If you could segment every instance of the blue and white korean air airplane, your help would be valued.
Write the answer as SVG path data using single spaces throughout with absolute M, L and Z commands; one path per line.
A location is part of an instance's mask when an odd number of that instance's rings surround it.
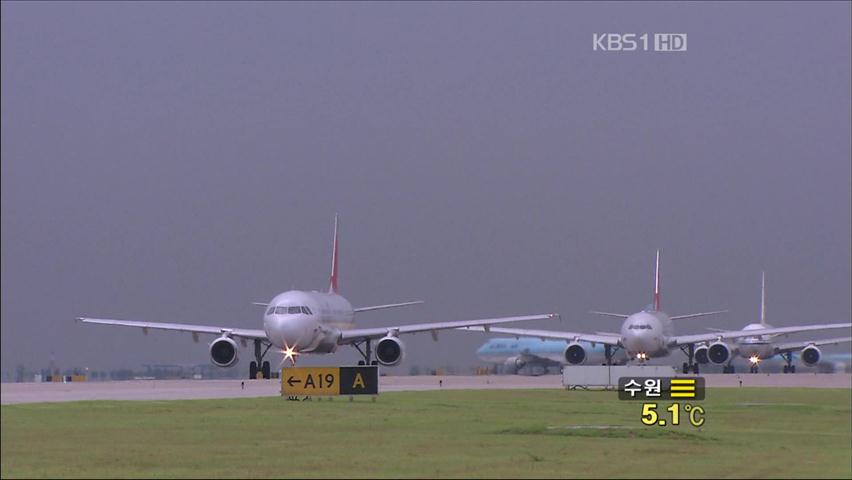
M 548 368 L 557 368 L 570 363 L 566 361 L 564 354 L 566 343 L 562 340 L 548 340 L 532 337 L 521 337 L 517 338 L 492 338 L 485 342 L 476 352 L 478 359 L 502 368 L 503 373 L 525 373 L 533 375 L 546 372 Z M 606 364 L 605 349 L 604 344 L 589 344 L 585 347 L 587 356 L 584 363 L 591 364 Z M 613 354 L 611 360 L 613 364 L 625 364 L 628 359 L 626 354 L 622 349 Z
M 264 307 L 263 329 L 247 329 L 230 327 L 105 319 L 78 317 L 78 321 L 88 324 L 114 325 L 141 328 L 145 334 L 151 329 L 190 332 L 197 343 L 199 334 L 208 334 L 217 336 L 209 345 L 209 353 L 213 364 L 219 367 L 231 367 L 238 362 L 238 339 L 244 348 L 247 341 L 253 341 L 255 360 L 250 363 L 250 378 L 256 378 L 260 372 L 264 378 L 270 378 L 270 364 L 262 359 L 273 346 L 284 356 L 282 363 L 288 359 L 295 365 L 297 354 L 326 354 L 335 352 L 340 345 L 350 345 L 357 349 L 364 359 L 360 364 L 395 366 L 403 360 L 404 346 L 399 335 L 430 331 L 437 341 L 437 331 L 468 326 L 478 326 L 488 329 L 490 325 L 557 318 L 556 314 L 505 317 L 356 329 L 354 323 L 354 313 L 399 307 L 422 303 L 418 301 L 353 308 L 349 301 L 339 294 L 338 258 L 338 216 L 335 217 L 330 284 L 328 292 L 293 290 L 281 293 L 267 303 L 253 302 Z M 375 345 L 375 360 L 372 359 L 372 341 L 377 341 Z
M 660 255 L 658 249 L 656 257 L 653 304 L 640 312 L 629 314 L 622 314 L 603 312 L 590 312 L 595 314 L 624 319 L 620 333 L 611 333 L 599 332 L 592 334 L 572 332 L 522 329 L 497 327 L 488 329 L 490 332 L 544 339 L 558 339 L 564 341 L 563 354 L 566 362 L 574 365 L 587 363 L 589 356 L 589 344 L 603 344 L 608 363 L 612 363 L 612 356 L 615 351 L 625 350 L 629 359 L 644 362 L 651 358 L 667 357 L 674 349 L 679 349 L 687 355 L 688 362 L 683 363 L 683 373 L 699 373 L 699 367 L 695 359 L 696 345 L 708 344 L 712 352 L 714 345 L 722 344 L 726 341 L 747 337 L 774 335 L 849 327 L 849 324 L 816 325 L 773 328 L 769 327 L 746 330 L 720 330 L 709 333 L 690 335 L 674 335 L 673 320 L 693 318 L 722 313 L 726 311 L 719 311 L 670 316 L 661 310 L 660 293 Z M 484 331 L 483 327 L 461 327 L 460 329 L 470 331 Z

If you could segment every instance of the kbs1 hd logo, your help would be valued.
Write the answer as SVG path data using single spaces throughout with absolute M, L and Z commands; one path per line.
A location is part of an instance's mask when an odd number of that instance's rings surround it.
M 645 33 L 641 34 L 631 33 L 593 33 L 593 51 L 616 52 L 650 51 L 661 52 L 687 52 L 687 33 L 659 33 L 651 34 Z

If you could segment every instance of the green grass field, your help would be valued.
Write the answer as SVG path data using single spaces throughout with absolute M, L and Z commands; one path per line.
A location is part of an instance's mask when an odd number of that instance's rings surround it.
M 363 397 L 351 403 L 342 397 L 332 401 L 292 402 L 277 398 L 129 402 L 103 401 L 2 406 L 2 477 L 570 477 L 803 477 L 852 477 L 852 391 L 843 389 L 711 389 L 702 405 L 707 411 L 703 428 L 644 426 L 640 423 L 641 402 L 617 401 L 615 393 L 548 390 L 458 391 L 383 393 L 375 403 Z M 578 428 L 574 426 L 619 426 L 628 428 Z

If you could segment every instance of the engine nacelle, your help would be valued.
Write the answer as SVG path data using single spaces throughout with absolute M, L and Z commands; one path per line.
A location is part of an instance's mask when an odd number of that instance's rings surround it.
M 378 363 L 385 366 L 395 366 L 402 362 L 404 355 L 404 345 L 397 337 L 387 336 L 378 341 L 376 346 L 375 353 Z
M 583 364 L 587 358 L 587 354 L 585 349 L 581 343 L 573 342 L 568 344 L 565 350 L 563 355 L 565 360 L 568 364 L 576 365 Z
M 708 351 L 709 349 L 707 345 L 701 345 L 696 347 L 694 351 L 694 357 L 695 361 L 699 364 L 707 364 L 709 361 L 709 355 Z
M 508 357 L 504 362 L 504 368 L 509 371 L 514 373 L 521 369 L 525 364 L 524 360 L 519 356 Z
M 238 352 L 237 343 L 229 337 L 221 337 L 211 342 L 209 349 L 212 364 L 224 368 L 234 366 L 238 361 Z
M 809 366 L 815 365 L 819 362 L 821 357 L 821 353 L 819 349 L 814 345 L 810 345 L 802 350 L 800 355 L 802 362 Z
M 717 341 L 709 346 L 707 352 L 708 357 L 711 362 L 718 365 L 727 363 L 731 357 L 731 349 L 725 342 Z

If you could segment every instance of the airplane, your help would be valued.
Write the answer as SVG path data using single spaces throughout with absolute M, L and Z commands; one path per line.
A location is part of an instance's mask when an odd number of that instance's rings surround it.
M 688 361 L 683 363 L 682 368 L 683 373 L 699 373 L 699 365 L 695 360 L 696 345 L 713 342 L 710 347 L 730 340 L 759 334 L 764 335 L 785 334 L 824 329 L 824 326 L 807 326 L 768 328 L 747 331 L 737 330 L 728 331 L 722 330 L 710 333 L 674 336 L 673 320 L 693 318 L 727 312 L 719 311 L 670 316 L 661 311 L 660 294 L 660 253 L 657 249 L 653 303 L 644 310 L 630 315 L 602 312 L 590 313 L 625 319 L 619 333 L 597 332 L 593 334 L 570 332 L 496 327 L 488 329 L 489 332 L 513 335 L 517 337 L 528 336 L 544 339 L 560 339 L 567 343 L 562 353 L 567 363 L 575 365 L 584 364 L 589 356 L 587 347 L 580 342 L 604 345 L 606 362 L 611 365 L 614 351 L 624 349 L 630 359 L 643 363 L 649 359 L 665 357 L 674 349 L 680 349 L 687 357 Z M 479 326 L 458 328 L 462 330 L 483 332 L 487 331 Z
M 843 343 L 852 341 L 852 337 L 846 337 L 783 343 L 777 343 L 773 339 L 776 335 L 753 335 L 735 339 L 732 343 L 718 342 L 712 345 L 701 345 L 696 348 L 696 361 L 701 364 L 713 363 L 719 365 L 723 365 L 723 373 L 736 373 L 732 360 L 737 356 L 749 360 L 749 373 L 758 373 L 760 362 L 778 355 L 782 357 L 786 363 L 783 368 L 783 373 L 795 373 L 795 365 L 793 365 L 793 352 L 800 352 L 800 360 L 808 366 L 813 366 L 819 363 L 821 355 L 818 346 Z M 747 324 L 742 330 L 748 332 L 773 327 L 766 322 L 766 305 L 765 272 L 762 273 L 760 322 Z M 820 330 L 840 329 L 852 327 L 852 323 L 814 325 Z M 720 331 L 714 328 L 707 328 L 711 331 Z
M 354 308 L 339 292 L 339 250 L 338 233 L 339 217 L 335 215 L 330 282 L 328 292 L 292 290 L 281 293 L 267 303 L 251 302 L 264 308 L 263 329 L 248 329 L 229 327 L 77 317 L 76 321 L 88 324 L 114 325 L 141 328 L 146 335 L 150 329 L 189 332 L 197 343 L 200 334 L 210 334 L 218 336 L 209 344 L 209 354 L 214 365 L 225 368 L 234 366 L 238 362 L 239 352 L 236 339 L 245 347 L 247 341 L 253 341 L 255 360 L 250 363 L 249 378 L 271 378 L 270 363 L 262 359 L 273 346 L 283 354 L 282 365 L 289 359 L 295 366 L 297 356 L 303 354 L 331 354 L 343 345 L 352 345 L 364 358 L 358 365 L 371 365 L 396 366 L 402 361 L 405 347 L 399 335 L 430 331 L 435 341 L 439 330 L 454 329 L 465 326 L 481 326 L 485 328 L 498 324 L 558 318 L 557 314 L 532 315 L 404 325 L 358 329 L 354 328 L 354 314 L 364 312 L 408 306 L 423 303 L 416 301 Z M 377 340 L 373 360 L 372 343 Z
M 850 360 L 852 356 L 850 353 L 829 353 L 821 352 L 820 357 L 817 363 L 810 365 L 803 362 L 799 365 L 796 372 L 801 373 L 848 373 L 850 368 Z M 760 373 L 782 373 L 787 364 L 786 356 L 777 355 L 770 358 L 760 360 Z M 737 356 L 732 361 L 732 365 L 746 369 L 751 365 L 748 359 L 743 359 Z M 716 365 L 712 363 L 702 366 L 702 372 L 710 373 Z M 800 361 L 800 353 L 792 352 L 793 362 Z M 720 365 L 721 368 L 718 373 L 724 373 L 724 365 Z M 795 373 L 788 369 L 786 373 Z
M 521 337 L 516 339 L 508 338 L 492 338 L 486 341 L 476 352 L 479 359 L 503 369 L 505 373 L 520 373 L 524 371 L 534 374 L 540 371 L 546 372 L 549 367 L 561 367 L 566 364 L 564 354 L 565 342 L 560 340 L 545 340 L 533 337 Z M 588 348 L 586 362 L 590 364 L 602 364 L 606 362 L 604 345 L 595 345 Z M 613 364 L 624 364 L 628 360 L 625 353 L 621 350 L 612 357 Z

